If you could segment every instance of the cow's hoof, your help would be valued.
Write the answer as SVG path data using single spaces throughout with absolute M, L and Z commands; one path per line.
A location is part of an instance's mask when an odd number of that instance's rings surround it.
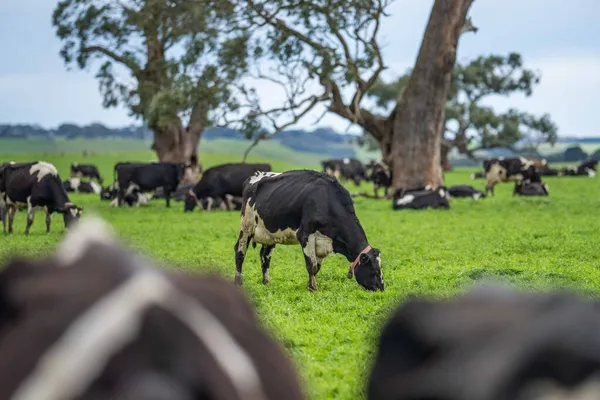
M 263 279 L 262 283 L 265 285 L 269 284 L 270 282 L 270 280 L 268 279 Z
M 318 290 L 316 285 L 312 285 L 311 284 L 307 285 L 307 286 L 309 290 L 309 291 L 313 292 Z
M 350 279 L 352 279 L 353 275 L 352 272 L 348 272 L 347 274 L 347 278 Z
M 234 280 L 234 284 L 238 286 L 241 286 L 242 284 L 242 277 L 240 276 L 235 276 Z

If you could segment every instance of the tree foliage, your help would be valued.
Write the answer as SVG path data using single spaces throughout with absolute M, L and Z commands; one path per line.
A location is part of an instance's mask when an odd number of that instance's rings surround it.
M 181 119 L 189 118 L 188 129 L 204 129 L 209 111 L 238 108 L 231 95 L 230 84 L 238 79 L 247 67 L 247 32 L 231 24 L 234 17 L 234 5 L 227 0 L 61 0 L 53 12 L 53 24 L 62 43 L 60 54 L 67 65 L 82 69 L 95 68 L 105 107 L 125 106 L 133 116 L 142 118 L 156 133 L 172 125 L 182 125 Z
M 516 53 L 511 53 L 506 56 L 495 55 L 481 56 L 465 64 L 456 64 L 453 72 L 453 76 L 446 109 L 446 138 L 463 153 L 470 153 L 471 145 L 474 141 L 481 147 L 510 146 L 523 139 L 531 148 L 536 148 L 543 143 L 555 143 L 558 129 L 547 113 L 539 117 L 512 108 L 503 113 L 498 113 L 492 108 L 481 103 L 492 96 L 508 96 L 519 93 L 530 97 L 534 88 L 540 81 L 540 74 L 524 67 L 522 57 Z M 369 96 L 374 99 L 378 108 L 389 108 L 395 106 L 407 85 L 412 71 L 408 71 L 390 84 L 379 80 L 369 92 Z

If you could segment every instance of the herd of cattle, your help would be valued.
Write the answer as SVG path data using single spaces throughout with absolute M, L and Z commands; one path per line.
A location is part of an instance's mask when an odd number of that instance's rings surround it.
M 307 400 L 305 385 L 283 347 L 262 327 L 250 301 L 232 285 L 215 276 L 204 276 L 177 269 L 156 267 L 153 261 L 136 254 L 118 244 L 110 226 L 98 219 L 83 220 L 69 232 L 50 258 L 10 260 L 0 271 L 0 398 L 16 400 L 73 400 L 77 399 L 168 400 Z M 390 315 L 374 344 L 374 361 L 363 367 L 370 369 L 362 391 L 366 400 L 484 400 L 597 399 L 600 392 L 600 350 L 596 339 L 600 333 L 598 303 L 564 294 L 520 293 L 503 286 L 481 286 L 451 301 L 408 299 Z M 283 189 L 270 181 L 265 197 Z M 295 182 L 310 177 L 299 173 L 291 173 Z
M 308 289 L 317 290 L 316 276 L 324 259 L 331 253 L 343 254 L 351 264 L 347 275 L 367 290 L 384 290 L 380 250 L 371 246 L 355 212 L 351 194 L 339 183 L 351 179 L 357 186 L 363 181 L 373 182 L 375 198 L 382 187 L 387 198 L 392 198 L 393 209 L 449 208 L 449 197 L 469 197 L 477 199 L 493 194 L 496 183 L 515 181 L 514 195 L 548 195 L 548 187 L 540 177 L 551 175 L 578 175 L 595 176 L 598 161 L 586 161 L 576 168 L 557 171 L 550 169 L 545 161 L 538 162 L 520 158 L 485 160 L 482 175 L 486 182 L 485 193 L 469 185 L 458 185 L 449 187 L 398 189 L 391 195 L 392 174 L 385 164 L 375 161 L 365 165 L 354 159 L 328 160 L 323 162 L 323 172 L 308 170 L 296 170 L 279 173 L 272 172 L 272 165 L 261 163 L 234 163 L 218 165 L 204 170 L 197 184 L 181 185 L 187 167 L 183 164 L 158 162 L 152 163 L 119 162 L 114 167 L 112 185 L 101 187 L 103 180 L 96 166 L 72 164 L 69 179 L 63 182 L 54 165 L 41 161 L 22 163 L 11 162 L 0 166 L 0 213 L 4 233 L 12 234 L 15 214 L 18 210 L 27 209 L 27 223 L 25 233 L 29 234 L 36 211 L 44 211 L 46 218 L 46 232 L 50 231 L 52 213 L 61 213 L 66 228 L 81 217 L 84 209 L 71 202 L 68 192 L 95 193 L 115 206 L 146 204 L 152 197 L 164 198 L 169 208 L 172 200 L 184 202 L 184 212 L 191 212 L 197 207 L 209 211 L 215 207 L 241 211 L 239 234 L 234 248 L 236 272 L 235 283 L 241 285 L 244 259 L 249 245 L 261 244 L 260 257 L 264 283 L 268 284 L 271 255 L 277 245 L 301 245 L 308 274 Z

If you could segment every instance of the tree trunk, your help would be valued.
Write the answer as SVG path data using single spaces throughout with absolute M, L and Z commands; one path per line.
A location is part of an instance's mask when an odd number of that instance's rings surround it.
M 449 161 L 448 156 L 448 155 L 452 148 L 450 144 L 449 144 L 444 141 L 442 141 L 441 148 L 441 164 L 443 171 L 451 171 L 452 167 Z
M 435 0 L 412 74 L 400 102 L 392 115 L 393 121 L 393 134 L 389 156 L 393 174 L 392 188 L 414 188 L 430 185 L 437 187 L 443 184 L 440 150 L 444 131 L 445 109 L 452 72 L 455 64 L 457 45 L 468 10 L 473 0 Z
M 196 183 L 200 178 L 200 166 L 198 160 L 198 146 L 203 130 L 197 129 L 184 128 L 179 124 L 173 123 L 154 130 L 154 141 L 153 148 L 156 152 L 158 157 L 161 162 L 185 163 L 186 167 L 184 178 L 181 182 L 182 185 L 188 185 Z

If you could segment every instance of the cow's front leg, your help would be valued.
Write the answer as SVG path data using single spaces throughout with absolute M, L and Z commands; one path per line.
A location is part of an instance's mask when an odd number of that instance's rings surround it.
M 271 257 L 275 247 L 275 245 L 263 245 L 261 248 L 260 253 L 261 265 L 263 277 L 263 284 L 268 284 L 270 281 L 269 272 Z
M 375 198 L 379 198 L 378 191 L 379 193 L 379 185 L 374 185 L 373 190 L 374 190 L 374 194 Z
M 9 206 L 7 210 L 8 216 L 8 233 L 11 234 L 13 233 L 13 228 L 15 215 L 17 211 L 16 206 Z
M 31 207 L 28 210 L 27 218 L 27 222 L 25 231 L 25 235 L 29 235 L 30 231 L 30 229 L 34 221 L 35 213 L 35 209 Z
M 222 199 L 222 200 L 225 204 L 226 208 L 227 211 L 231 211 L 233 207 L 232 208 L 231 199 L 229 195 L 225 195 Z
M 51 221 L 52 221 L 51 217 L 51 213 L 47 210 L 46 211 L 46 220 L 45 218 L 46 224 L 46 233 L 50 233 L 51 227 Z
M 171 192 L 169 191 L 165 191 L 166 205 L 167 208 L 170 208 L 171 194 Z

